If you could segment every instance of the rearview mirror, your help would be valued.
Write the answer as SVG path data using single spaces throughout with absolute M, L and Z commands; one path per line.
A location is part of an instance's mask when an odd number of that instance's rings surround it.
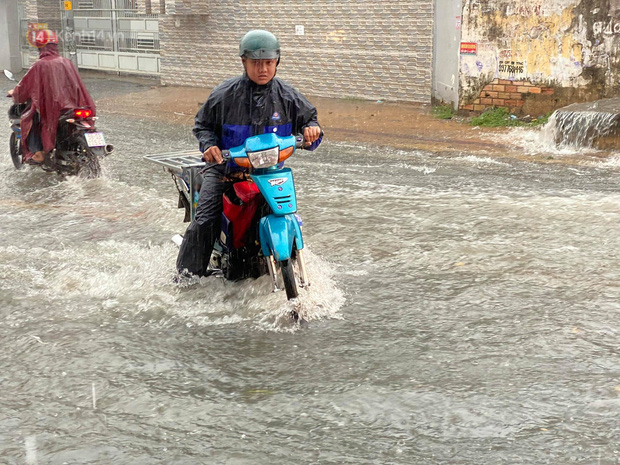
M 9 80 L 14 81 L 15 81 L 15 79 L 13 73 L 8 70 L 5 69 L 4 72 L 5 75 Z

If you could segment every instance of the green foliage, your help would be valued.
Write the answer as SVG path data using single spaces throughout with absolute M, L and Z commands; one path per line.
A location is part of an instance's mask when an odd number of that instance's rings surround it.
M 435 106 L 431 109 L 434 116 L 440 119 L 451 119 L 454 115 L 454 110 L 451 104 L 444 104 L 442 105 Z
M 498 127 L 519 126 L 523 124 L 517 119 L 511 117 L 506 108 L 489 108 L 480 115 L 472 118 L 470 123 L 475 126 L 488 127 Z
M 551 113 L 551 112 L 543 116 L 532 119 L 520 119 L 515 116 L 510 114 L 506 108 L 498 108 L 494 107 L 486 110 L 482 114 L 471 119 L 471 124 L 475 126 L 488 127 L 512 127 L 521 126 L 534 127 L 546 124 Z

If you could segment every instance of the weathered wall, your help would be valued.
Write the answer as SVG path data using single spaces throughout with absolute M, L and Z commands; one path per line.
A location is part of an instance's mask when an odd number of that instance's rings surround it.
M 460 63 L 460 108 L 478 111 L 490 106 L 503 106 L 520 113 L 540 114 L 571 102 L 593 100 L 618 94 L 620 90 L 620 0 L 464 0 Z M 507 92 L 505 86 L 510 86 L 511 92 Z
M 431 82 L 433 0 L 385 0 L 378 2 L 347 0 L 317 0 L 310 2 L 302 0 L 274 0 L 269 2 L 252 0 L 166 0 L 166 15 L 160 16 L 161 73 L 162 84 L 213 86 L 226 78 L 241 74 L 242 69 L 238 54 L 238 42 L 249 29 L 265 28 L 277 35 L 282 44 L 282 60 L 277 74 L 309 95 L 340 98 L 347 97 L 430 103 Z M 304 35 L 298 35 L 300 25 L 304 30 Z

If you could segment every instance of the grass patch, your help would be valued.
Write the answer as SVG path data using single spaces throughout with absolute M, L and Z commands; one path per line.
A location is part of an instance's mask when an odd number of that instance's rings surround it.
M 448 104 L 445 104 L 436 106 L 432 107 L 432 112 L 435 117 L 441 119 L 451 119 L 455 113 L 452 105 Z
M 350 96 L 345 96 L 340 99 L 344 101 L 357 102 L 366 102 L 367 100 L 358 97 Z
M 486 127 L 502 127 L 519 126 L 523 125 L 514 115 L 510 115 L 506 108 L 490 108 L 483 112 L 482 114 L 471 119 L 471 124 L 475 126 Z
M 506 108 L 489 108 L 480 115 L 472 118 L 470 123 L 475 126 L 486 127 L 515 127 L 519 126 L 534 127 L 546 124 L 551 113 L 532 119 L 529 116 L 525 118 L 520 119 L 514 115 L 510 114 Z

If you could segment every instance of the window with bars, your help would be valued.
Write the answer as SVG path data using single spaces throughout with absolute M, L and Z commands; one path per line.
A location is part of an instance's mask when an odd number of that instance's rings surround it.
M 82 32 L 82 33 L 79 37 L 79 45 L 81 46 L 88 47 L 92 47 L 96 46 L 96 40 L 94 32 Z
M 153 37 L 149 38 L 138 37 L 136 43 L 136 47 L 137 49 L 146 50 L 153 50 L 155 47 L 155 40 Z

